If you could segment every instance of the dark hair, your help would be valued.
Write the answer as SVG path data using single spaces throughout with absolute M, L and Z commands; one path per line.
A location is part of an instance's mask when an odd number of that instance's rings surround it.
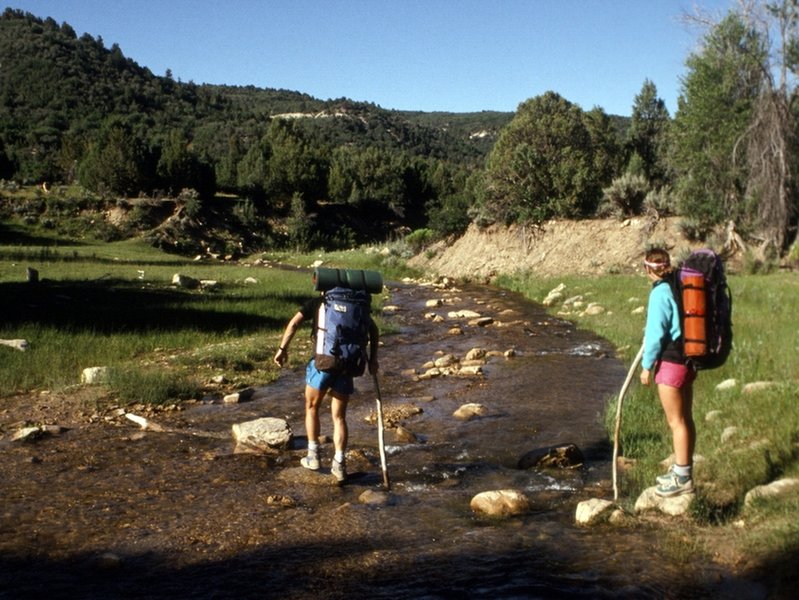
M 652 272 L 659 276 L 663 276 L 672 270 L 671 266 L 669 253 L 664 248 L 653 248 L 648 251 L 645 256 L 644 263 Z

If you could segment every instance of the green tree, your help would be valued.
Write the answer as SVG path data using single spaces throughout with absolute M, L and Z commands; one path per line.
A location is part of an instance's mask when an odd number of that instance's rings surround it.
M 319 152 L 309 143 L 299 129 L 290 121 L 283 119 L 275 119 L 271 123 L 266 135 L 266 143 L 271 147 L 264 183 L 265 194 L 278 205 L 288 204 L 293 195 L 298 193 L 308 198 L 317 199 L 326 196 L 327 167 Z
M 667 166 L 666 159 L 668 130 L 670 123 L 670 117 L 664 101 L 658 97 L 655 84 L 646 78 L 639 94 L 635 97 L 632 112 L 627 142 L 629 155 L 638 157 L 637 165 L 652 187 L 659 187 L 667 183 Z
M 171 131 L 165 144 L 162 149 L 157 166 L 157 174 L 164 186 L 174 195 L 185 189 L 195 189 L 202 199 L 212 197 L 215 191 L 214 176 L 211 167 L 199 158 L 191 148 L 188 140 L 182 131 L 177 129 Z
M 265 184 L 267 177 L 269 159 L 271 155 L 271 149 L 266 138 L 261 140 L 249 146 L 236 168 L 237 174 L 237 186 L 244 194 L 258 200 L 265 198 Z
M 309 216 L 305 202 L 301 194 L 295 193 L 292 197 L 290 205 L 290 213 L 286 223 L 290 242 L 297 252 L 303 252 L 309 250 L 312 235 L 313 225 L 313 219 Z
M 702 49 L 687 58 L 688 72 L 684 79 L 672 128 L 670 155 L 677 179 L 676 188 L 680 213 L 691 217 L 703 230 L 727 219 L 739 220 L 744 218 L 749 209 L 744 202 L 748 176 L 744 135 L 752 121 L 753 110 L 761 88 L 765 50 L 762 38 L 735 13 L 730 13 L 706 35 Z
M 590 133 L 585 123 L 583 111 L 553 91 L 520 104 L 515 117 L 502 131 L 488 159 L 485 182 L 485 211 L 507 222 L 532 220 L 540 221 L 553 217 L 577 217 L 589 214 L 596 208 L 601 192 L 594 168 L 594 151 Z
M 89 149 L 79 167 L 78 174 L 80 183 L 89 189 L 99 193 L 109 192 L 120 195 L 132 195 L 151 189 L 151 175 L 148 170 L 149 159 L 143 141 L 135 136 L 129 126 L 122 119 L 110 119 L 103 127 L 94 141 L 90 144 Z

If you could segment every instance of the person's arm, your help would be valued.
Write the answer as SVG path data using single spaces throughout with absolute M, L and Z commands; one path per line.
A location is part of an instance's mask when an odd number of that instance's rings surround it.
M 640 377 L 641 384 L 647 386 L 651 383 L 651 371 L 664 346 L 665 338 L 670 329 L 672 307 L 668 300 L 670 295 L 667 284 L 659 284 L 654 287 L 650 295 L 647 312 L 647 318 L 644 337 L 644 350 L 642 358 L 642 371 Z
M 287 325 L 281 340 L 280 345 L 274 357 L 274 361 L 277 365 L 282 367 L 288 359 L 288 347 L 298 328 L 305 318 L 302 312 L 298 311 L 292 318 Z
M 369 354 L 368 365 L 370 374 L 376 374 L 379 369 L 378 357 L 379 335 L 379 331 L 374 321 L 371 319 L 369 330 Z

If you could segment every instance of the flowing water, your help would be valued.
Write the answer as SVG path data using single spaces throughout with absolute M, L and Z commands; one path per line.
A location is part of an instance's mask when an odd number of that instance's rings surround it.
M 163 419 L 166 431 L 138 431 L 130 421 L 73 430 L 38 443 L 0 446 L 0 458 L 6 466 L 0 515 L 0 598 L 32 597 L 349 598 L 534 598 L 742 597 L 741 584 L 711 565 L 681 564 L 658 554 L 658 528 L 601 526 L 588 529 L 573 524 L 577 502 L 593 497 L 610 498 L 611 447 L 600 419 L 608 396 L 617 393 L 627 371 L 607 342 L 550 315 L 518 295 L 483 286 L 441 289 L 432 286 L 394 285 L 390 303 L 400 308 L 384 319 L 393 332 L 382 338 L 380 383 L 385 414 L 391 418 L 402 408 L 422 409 L 399 420 L 416 441 L 396 441 L 393 428 L 385 433 L 391 489 L 388 505 L 361 503 L 362 493 L 383 488 L 374 421 L 375 391 L 370 376 L 358 379 L 348 413 L 351 478 L 344 487 L 334 485 L 328 468 L 333 444 L 323 445 L 323 468 L 316 474 L 297 466 L 304 452 L 303 369 L 299 357 L 275 384 L 257 390 L 251 401 L 233 405 L 207 403 Z M 264 416 L 287 418 L 296 435 L 295 448 L 272 455 L 233 454 L 231 424 Z M 423 364 L 445 353 L 461 358 L 474 347 L 516 355 L 489 357 L 481 376 L 419 379 Z M 529 514 L 500 520 L 477 516 L 468 505 L 477 492 L 509 488 L 523 491 L 533 503 Z M 517 460 L 530 449 L 573 443 L 583 451 L 586 463 L 579 469 L 520 470 Z M 482 327 L 447 315 L 466 308 L 494 318 L 493 323 Z M 464 403 L 482 403 L 488 413 L 467 422 L 452 415 Z M 332 435 L 327 401 L 322 410 L 322 434 Z M 429 299 L 442 299 L 442 307 L 426 308 Z M 455 323 L 462 325 L 462 336 L 449 333 Z M 428 312 L 445 317 L 437 323 Z

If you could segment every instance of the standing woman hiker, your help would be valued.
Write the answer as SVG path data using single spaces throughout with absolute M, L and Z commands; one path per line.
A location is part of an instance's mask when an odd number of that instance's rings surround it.
M 317 369 L 313 355 L 306 367 L 305 406 L 305 423 L 308 442 L 308 451 L 306 456 L 301 459 L 301 466 L 315 471 L 320 469 L 319 448 L 320 423 L 319 406 L 329 390 L 331 397 L 331 409 L 334 432 L 333 437 L 335 453 L 331 465 L 331 472 L 339 483 L 343 483 L 347 478 L 345 457 L 348 438 L 346 415 L 349 399 L 354 390 L 353 376 L 324 372 Z M 306 302 L 288 323 L 277 351 L 274 357 L 274 362 L 281 367 L 287 362 L 289 345 L 302 322 L 312 319 L 311 337 L 314 338 L 317 330 L 317 317 L 324 298 L 323 294 Z M 375 374 L 378 370 L 377 350 L 379 339 L 379 333 L 376 325 L 370 316 L 369 323 L 369 344 L 368 367 L 370 373 Z
M 686 361 L 683 352 L 683 335 L 678 307 L 668 280 L 672 273 L 669 253 L 663 249 L 657 248 L 647 251 L 644 262 L 647 275 L 652 283 L 652 289 L 649 296 L 640 381 L 645 387 L 651 384 L 653 370 L 659 397 L 671 430 L 675 462 L 667 473 L 657 478 L 656 494 L 663 497 L 670 497 L 693 492 L 692 466 L 696 439 L 696 429 L 692 414 L 693 392 L 693 383 L 696 377 L 696 369 Z

